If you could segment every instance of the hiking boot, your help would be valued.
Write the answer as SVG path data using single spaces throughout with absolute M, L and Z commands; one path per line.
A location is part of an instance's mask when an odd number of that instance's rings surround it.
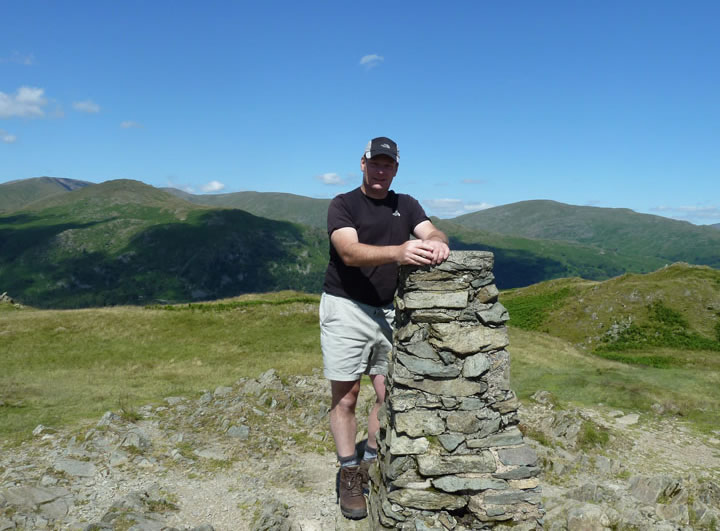
M 376 463 L 376 458 L 374 459 L 362 460 L 359 466 L 359 471 L 362 479 L 361 483 L 363 492 L 368 495 L 369 489 L 369 469 Z
M 339 477 L 339 490 L 340 506 L 342 514 L 347 518 L 352 519 L 361 519 L 367 517 L 367 508 L 365 499 L 362 489 L 362 477 L 360 471 L 360 466 L 348 466 L 340 468 Z

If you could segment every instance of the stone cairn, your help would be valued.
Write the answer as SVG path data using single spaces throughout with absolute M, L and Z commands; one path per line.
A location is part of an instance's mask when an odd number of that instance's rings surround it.
M 518 402 L 509 385 L 509 361 L 507 328 L 508 312 L 498 301 L 498 291 L 494 283 L 492 252 L 452 251 L 446 263 L 433 267 L 402 267 L 396 301 L 394 347 L 388 373 L 386 402 L 380 413 L 379 452 L 378 466 L 372 468 L 369 498 L 371 529 L 456 530 L 512 527 L 517 530 L 542 529 L 543 510 L 540 503 L 539 470 L 536 453 L 525 444 L 518 426 Z

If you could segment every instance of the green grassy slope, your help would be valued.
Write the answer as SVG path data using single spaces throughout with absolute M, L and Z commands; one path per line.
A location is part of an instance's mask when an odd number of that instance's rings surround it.
M 18 180 L 0 184 L 0 213 L 5 213 L 22 208 L 31 203 L 48 197 L 73 191 L 92 184 L 88 182 L 69 179 L 49 177 L 39 177 L 30 179 Z
M 510 312 L 510 323 L 516 337 L 524 338 L 520 347 L 534 351 L 542 344 L 550 345 L 544 354 L 548 358 L 522 356 L 514 374 L 524 374 L 521 389 L 544 388 L 569 401 L 601 402 L 611 406 L 646 410 L 659 403 L 666 411 L 683 416 L 705 431 L 714 430 L 720 421 L 720 272 L 709 267 L 674 264 L 649 274 L 644 275 L 628 274 L 602 282 L 592 282 L 580 279 L 559 279 L 501 293 L 500 299 Z M 586 363 L 588 371 L 578 371 L 577 363 Z
M 0 286 L 21 302 L 40 307 L 74 307 L 145 303 L 157 299 L 175 301 L 211 299 L 243 293 L 294 288 L 312 291 L 319 291 L 326 263 L 327 249 L 326 236 L 322 231 L 294 224 L 264 219 L 239 210 L 220 209 L 198 206 L 136 181 L 111 181 L 33 203 L 24 209 L 0 217 Z
M 136 306 L 72 310 L 18 309 L 8 304 L 0 304 L 0 358 L 4 361 L 0 373 L 0 440 L 18 441 L 30 437 L 31 430 L 40 423 L 56 428 L 89 419 L 93 421 L 109 409 L 119 413 L 170 396 L 191 395 L 275 368 L 281 376 L 304 374 L 321 367 L 316 295 L 291 292 L 249 295 L 205 304 L 142 307 Z M 650 275 L 630 275 L 602 283 L 570 279 L 557 280 L 501 294 L 501 300 L 510 310 L 511 387 L 524 399 L 539 390 L 549 390 L 564 404 L 616 408 L 654 415 L 651 405 L 660 404 L 668 415 L 681 415 L 702 432 L 716 431 L 720 418 L 720 355 L 717 351 L 645 346 L 644 350 L 624 351 L 632 356 L 674 356 L 679 363 L 661 366 L 610 359 L 592 353 L 588 339 L 596 335 L 592 310 L 605 305 L 663 294 L 665 306 L 679 310 L 693 332 L 710 338 L 717 306 L 718 273 L 706 268 L 674 266 Z M 639 302 L 631 314 L 644 320 L 647 306 Z M 585 338 L 575 330 L 574 322 L 589 335 Z M 562 315 L 568 320 L 562 327 L 556 320 Z M 531 316 L 538 313 L 543 317 L 538 324 Z
M 666 264 L 661 258 L 648 257 L 625 256 L 619 253 L 604 250 L 591 246 L 567 242 L 534 239 L 506 235 L 468 228 L 453 222 L 434 218 L 433 222 L 450 237 L 450 247 L 455 250 L 487 250 L 495 253 L 495 268 L 498 287 L 503 289 L 524 286 L 550 279 L 577 276 L 589 279 L 602 280 L 621 274 L 627 271 L 644 272 L 652 271 Z
M 627 209 L 614 209 L 568 205 L 552 201 L 523 201 L 457 217 L 451 221 L 472 229 L 479 229 L 516 236 L 574 242 L 597 247 L 606 251 L 634 257 L 650 257 L 668 262 L 683 261 L 720 268 L 720 233 L 708 227 L 695 226 L 689 223 L 651 215 L 639 214 Z
M 323 229 L 327 227 L 327 210 L 331 199 L 317 199 L 285 193 L 261 192 L 255 192 L 251 191 L 222 194 L 193 195 L 173 188 L 164 188 L 163 190 L 196 204 L 218 207 L 237 208 L 261 217 L 282 221 L 289 221 Z
M 676 348 L 686 350 L 720 350 L 720 272 L 705 266 L 695 266 L 677 263 L 646 275 L 627 274 L 602 282 L 592 282 L 579 279 L 560 279 L 504 292 L 501 299 L 511 312 L 512 324 L 523 329 L 542 331 L 569 341 L 586 349 L 603 352 L 614 351 L 637 351 L 647 348 Z

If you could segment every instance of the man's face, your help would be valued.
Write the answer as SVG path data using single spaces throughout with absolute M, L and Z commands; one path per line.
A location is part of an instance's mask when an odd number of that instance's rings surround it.
M 386 196 L 398 169 L 398 163 L 390 157 L 385 155 L 379 155 L 369 159 L 361 158 L 361 167 L 363 174 L 363 179 L 362 190 L 367 196 L 378 199 L 382 199 Z

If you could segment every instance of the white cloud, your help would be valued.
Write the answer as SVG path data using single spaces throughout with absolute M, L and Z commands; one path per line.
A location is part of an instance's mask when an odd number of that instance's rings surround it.
M 459 199 L 443 198 L 422 201 L 427 208 L 428 214 L 446 218 L 450 217 L 454 217 L 476 211 L 493 207 L 493 205 L 484 202 L 478 203 L 467 203 Z
M 0 130 L 0 142 L 7 143 L 14 143 L 17 139 L 17 137 L 1 129 Z
M 82 112 L 91 113 L 96 113 L 100 112 L 100 106 L 94 102 L 90 100 L 86 100 L 73 103 L 73 108 L 78 111 Z
M 486 181 L 482 179 L 475 179 L 467 178 L 460 181 L 464 184 L 484 184 Z
M 47 104 L 47 100 L 44 97 L 44 89 L 33 87 L 21 86 L 14 95 L 0 92 L 0 118 L 21 117 L 39 117 L 44 115 L 43 106 Z
M 325 173 L 316 177 L 319 180 L 324 184 L 329 185 L 341 185 L 345 184 L 345 180 L 339 175 L 335 173 Z
M 384 57 L 376 54 L 370 54 L 362 57 L 359 64 L 363 66 L 367 69 L 373 68 L 377 66 L 384 61 Z
M 717 220 L 720 220 L 720 207 L 712 205 L 708 206 L 698 205 L 693 205 L 689 206 L 660 206 L 651 208 L 650 211 L 655 212 L 663 216 L 695 223 L 717 223 Z
M 34 58 L 33 54 L 26 54 L 15 51 L 13 51 L 11 55 L 6 57 L 0 57 L 0 63 L 13 63 L 31 66 L 34 62 Z
M 202 191 L 206 193 L 219 192 L 225 188 L 225 184 L 222 183 L 216 180 L 213 180 L 206 184 L 201 187 Z
M 140 123 L 133 121 L 122 121 L 120 125 L 121 128 L 140 128 L 144 127 Z

